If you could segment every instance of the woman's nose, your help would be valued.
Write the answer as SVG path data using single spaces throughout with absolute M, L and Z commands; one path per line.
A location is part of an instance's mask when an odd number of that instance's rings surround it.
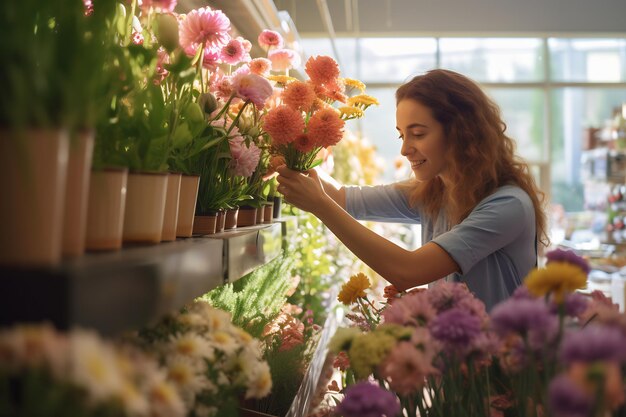
M 405 140 L 402 142 L 401 151 L 401 155 L 406 156 L 407 156 L 413 153 L 414 152 L 414 148 L 411 146 L 407 140 Z

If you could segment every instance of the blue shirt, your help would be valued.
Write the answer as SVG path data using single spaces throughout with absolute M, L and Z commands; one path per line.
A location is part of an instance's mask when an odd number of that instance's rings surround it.
M 392 184 L 377 186 L 346 187 L 346 209 L 355 219 L 364 220 L 422 224 L 422 244 L 433 242 L 445 250 L 457 263 L 462 272 L 449 275 L 445 280 L 464 282 L 475 295 L 485 303 L 487 310 L 510 296 L 537 263 L 536 246 L 536 228 L 534 207 L 529 196 L 518 186 L 509 185 L 498 188 L 494 193 L 483 199 L 461 223 L 450 227 L 443 213 L 434 219 L 425 214 L 420 207 L 414 208 L 409 206 L 407 196 Z

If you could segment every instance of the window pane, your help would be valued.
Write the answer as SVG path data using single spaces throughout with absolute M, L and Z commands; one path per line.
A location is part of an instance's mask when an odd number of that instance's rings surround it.
M 553 124 L 552 131 L 552 161 L 551 168 L 552 198 L 553 202 L 563 205 L 566 211 L 578 211 L 583 210 L 583 187 L 581 175 L 582 170 L 581 163 L 582 138 L 584 129 L 589 127 L 600 128 L 610 126 L 614 107 L 620 107 L 622 102 L 626 102 L 626 88 L 615 89 L 595 88 L 561 88 L 553 91 L 551 96 L 552 100 Z
M 431 38 L 363 38 L 359 40 L 360 64 L 361 75 L 356 76 L 364 82 L 403 82 L 418 74 L 434 68 L 436 64 L 436 40 Z
M 545 106 L 543 93 L 541 89 L 518 88 L 514 89 L 508 88 L 492 88 L 487 91 L 500 107 L 502 112 L 502 117 L 507 126 L 506 134 L 516 141 L 518 154 L 529 161 L 543 161 L 545 157 L 544 152 L 544 128 Z
M 559 39 L 553 38 L 548 40 L 550 52 L 551 66 L 551 76 L 554 81 L 577 82 L 626 82 L 626 39 Z
M 542 80 L 544 76 L 542 57 L 542 39 L 510 38 L 440 38 L 441 67 L 459 72 L 481 82 L 529 82 Z

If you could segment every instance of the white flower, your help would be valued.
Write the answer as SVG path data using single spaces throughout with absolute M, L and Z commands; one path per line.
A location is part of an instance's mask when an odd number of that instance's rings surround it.
M 125 379 L 122 383 L 119 395 L 124 409 L 128 415 L 137 416 L 144 416 L 148 415 L 149 408 L 148 401 L 131 381 Z
M 184 417 L 186 414 L 186 409 L 184 404 L 173 385 L 162 379 L 157 379 L 150 382 L 148 389 L 148 395 L 151 408 L 151 417 Z
M 208 382 L 204 374 L 206 370 L 205 362 L 202 360 L 194 360 L 189 357 L 179 355 L 168 358 L 167 369 L 167 379 L 174 382 L 181 392 L 189 392 L 195 395 L 205 389 Z
M 210 332 L 206 335 L 212 346 L 228 355 L 234 354 L 240 347 L 240 345 L 235 338 L 232 337 L 228 332 L 219 330 Z
M 198 358 L 206 358 L 210 360 L 214 359 L 214 353 L 212 348 L 208 342 L 198 334 L 192 332 L 188 332 L 180 335 L 174 335 L 170 337 L 170 349 L 176 354 Z
M 245 398 L 262 398 L 270 393 L 272 386 L 272 382 L 270 370 L 268 364 L 264 362 L 258 362 L 257 366 L 252 369 L 252 373 L 248 375 L 248 384 L 245 396 Z

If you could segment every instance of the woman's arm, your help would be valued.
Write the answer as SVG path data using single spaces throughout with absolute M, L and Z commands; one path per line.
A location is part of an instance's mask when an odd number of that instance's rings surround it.
M 413 251 L 406 250 L 373 232 L 353 218 L 336 202 L 326 192 L 316 172 L 310 172 L 306 175 L 289 170 L 284 166 L 278 169 L 279 175 L 278 180 L 280 184 L 279 190 L 285 195 L 285 199 L 290 203 L 317 216 L 355 255 L 397 288 L 403 290 L 434 281 L 459 270 L 458 266 L 448 253 L 434 243 L 429 243 Z
M 315 172 L 318 176 L 321 182 L 324 192 L 338 204 L 342 209 L 346 210 L 346 192 L 344 187 L 337 181 L 324 171 L 320 170 L 315 170 Z

